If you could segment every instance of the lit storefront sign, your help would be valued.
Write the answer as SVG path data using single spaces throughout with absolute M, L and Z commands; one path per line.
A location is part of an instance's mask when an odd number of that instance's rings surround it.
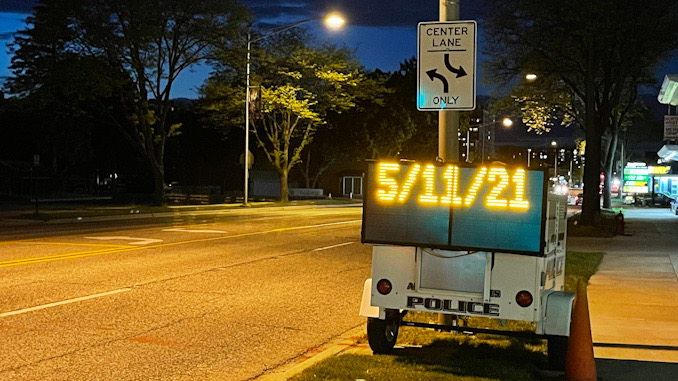
M 628 193 L 648 193 L 649 191 L 648 185 L 649 177 L 649 170 L 645 163 L 628 163 L 624 169 L 623 180 L 624 178 L 623 192 Z

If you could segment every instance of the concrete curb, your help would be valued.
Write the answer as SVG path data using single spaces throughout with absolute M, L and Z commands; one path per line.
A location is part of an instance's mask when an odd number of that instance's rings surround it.
M 372 354 L 368 344 L 356 344 L 357 338 L 365 334 L 365 324 L 361 325 L 350 330 L 325 344 L 310 350 L 304 354 L 264 374 L 253 379 L 255 381 L 271 381 L 286 380 L 300 373 L 314 365 L 326 359 L 345 353 L 356 353 L 370 355 Z

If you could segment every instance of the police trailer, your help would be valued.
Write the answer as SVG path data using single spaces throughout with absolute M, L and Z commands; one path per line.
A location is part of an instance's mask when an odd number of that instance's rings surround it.
M 567 201 L 565 197 L 548 192 L 548 178 L 545 171 L 506 166 L 500 163 L 485 165 L 402 162 L 369 162 L 366 177 L 366 190 L 363 202 L 362 242 L 373 244 L 371 279 L 365 281 L 360 313 L 367 318 L 367 331 L 369 344 L 374 353 L 389 353 L 395 345 L 400 326 L 405 326 L 543 338 L 547 339 L 549 364 L 552 369 L 564 370 L 574 293 L 564 291 L 564 275 L 566 244 L 566 219 Z M 532 322 L 537 324 L 535 332 L 516 332 L 456 326 L 457 320 L 472 316 Z M 407 311 L 424 311 L 450 315 L 451 324 L 437 324 L 406 321 Z

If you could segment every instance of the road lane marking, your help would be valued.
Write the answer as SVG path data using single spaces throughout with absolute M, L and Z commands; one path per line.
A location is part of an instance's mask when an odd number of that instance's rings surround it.
M 349 221 L 343 221 L 313 225 L 308 225 L 268 230 L 264 231 L 252 232 L 216 237 L 196 239 L 184 241 L 170 242 L 156 245 L 144 246 L 126 246 L 116 247 L 109 249 L 97 250 L 69 253 L 42 257 L 28 258 L 0 262 L 0 268 L 14 266 L 31 264 L 52 261 L 67 259 L 73 259 L 92 256 L 136 251 L 149 249 L 175 246 L 187 244 L 197 243 L 238 238 L 271 233 L 308 229 L 331 226 L 360 223 L 363 220 L 351 220 Z
M 32 245 L 39 245 L 62 246 L 76 246 L 93 247 L 97 247 L 120 248 L 129 247 L 128 245 L 112 244 L 86 243 L 78 243 L 60 242 L 40 241 L 18 240 L 8 241 L 0 242 L 0 245 L 5 246 L 21 244 Z
M 169 229 L 164 229 L 161 231 L 166 232 L 176 232 L 197 233 L 218 233 L 222 234 L 227 233 L 226 231 L 218 230 L 211 230 L 207 229 L 203 230 L 194 230 L 182 228 L 173 228 Z
M 124 288 L 115 290 L 91 295 L 56 302 L 22 309 L 3 313 L 0 313 L 0 318 L 15 315 L 21 314 L 34 311 L 57 306 L 73 303 L 96 298 L 102 297 L 132 290 L 132 288 Z
M 86 239 L 101 240 L 117 240 L 132 241 L 127 244 L 134 245 L 145 245 L 162 242 L 162 239 L 144 238 L 139 238 L 124 236 L 97 236 L 95 237 L 82 237 Z
M 353 242 L 347 242 L 343 243 L 330 246 L 318 248 L 314 249 L 313 251 L 321 251 L 330 249 L 343 246 L 345 246 L 355 243 Z
M 0 261 L 0 268 L 21 265 L 45 262 L 60 260 L 65 259 L 70 259 L 90 256 L 113 253 L 124 252 L 135 248 L 137 247 L 126 246 L 118 247 L 106 249 L 95 250 L 76 252 L 45 256 L 2 261 Z

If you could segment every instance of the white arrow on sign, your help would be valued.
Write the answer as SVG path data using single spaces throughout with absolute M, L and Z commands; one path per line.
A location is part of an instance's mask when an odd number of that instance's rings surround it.
M 227 233 L 226 231 L 216 230 L 207 230 L 209 229 L 203 230 L 191 230 L 183 228 L 173 228 L 169 229 L 164 229 L 161 231 L 168 232 L 177 232 L 198 233 L 215 233 L 222 234 Z
M 145 238 L 137 238 L 125 236 L 102 236 L 100 237 L 84 237 L 85 239 L 104 240 L 115 240 L 132 241 L 127 244 L 136 245 L 145 245 L 162 242 L 163 240 L 159 239 Z

